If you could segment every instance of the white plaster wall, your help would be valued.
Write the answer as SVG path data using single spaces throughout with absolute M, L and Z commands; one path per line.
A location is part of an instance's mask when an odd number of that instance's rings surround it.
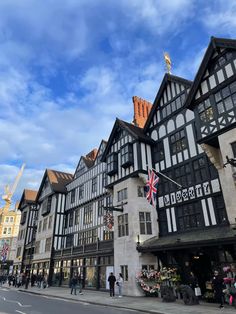
M 131 178 L 114 186 L 114 207 L 117 203 L 117 191 L 128 187 L 128 194 L 127 205 L 124 205 L 124 213 L 114 212 L 114 269 L 116 277 L 120 271 L 120 265 L 128 265 L 128 272 L 129 278 L 124 284 L 124 295 L 130 295 L 137 296 L 143 294 L 136 284 L 136 275 L 141 269 L 141 264 L 152 264 L 157 266 L 157 261 L 155 255 L 143 254 L 139 253 L 136 248 L 138 236 L 141 243 L 145 240 L 157 235 L 158 235 L 157 214 L 156 209 L 148 203 L 145 197 L 137 197 L 137 186 L 143 186 L 144 182 L 139 178 Z M 139 218 L 139 211 L 146 211 L 151 212 L 152 226 L 152 235 L 140 235 Z M 118 237 L 117 215 L 128 213 L 129 232 L 129 236 Z
M 228 164 L 225 168 L 222 167 L 219 171 L 220 180 L 226 207 L 228 217 L 230 224 L 236 223 L 236 182 L 233 177 L 232 175 L 236 172 L 236 168 Z M 233 158 L 233 154 L 231 146 L 231 142 L 232 143 L 236 141 L 236 128 L 233 129 L 219 136 L 219 140 L 220 148 L 221 153 L 223 162 L 224 164 L 226 161 L 226 156 L 230 157 L 228 158 Z

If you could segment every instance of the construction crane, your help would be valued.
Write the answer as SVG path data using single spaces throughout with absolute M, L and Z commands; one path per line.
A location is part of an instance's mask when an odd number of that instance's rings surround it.
M 2 213 L 10 208 L 12 201 L 11 202 L 14 193 L 16 189 L 20 179 L 23 173 L 25 166 L 25 164 L 23 164 L 15 179 L 15 180 L 11 188 L 9 187 L 11 186 L 7 185 L 5 187 L 5 193 L 2 197 L 2 198 L 5 202 L 5 204 L 2 209 L 1 212 Z

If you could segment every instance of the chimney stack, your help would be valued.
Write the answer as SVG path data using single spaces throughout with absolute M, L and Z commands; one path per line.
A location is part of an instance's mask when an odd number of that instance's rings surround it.
M 133 121 L 134 125 L 139 126 L 137 127 L 143 128 L 145 124 L 149 114 L 151 110 L 152 104 L 149 102 L 139 97 L 135 96 L 132 97 L 132 98 L 134 106 L 134 116 Z

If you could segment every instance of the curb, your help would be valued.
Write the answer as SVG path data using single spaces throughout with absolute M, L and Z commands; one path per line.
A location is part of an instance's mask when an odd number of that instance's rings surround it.
M 50 297 L 56 299 L 60 298 L 61 299 L 72 301 L 80 303 L 88 303 L 94 305 L 109 307 L 116 308 L 121 308 L 129 310 L 134 310 L 138 312 L 144 313 L 157 314 L 166 314 L 163 312 L 159 312 L 152 310 L 148 310 L 148 309 L 144 311 L 143 309 L 135 308 L 131 308 L 120 304 L 118 305 L 108 304 L 96 302 L 85 300 L 80 300 L 74 299 L 67 297 L 63 297 L 55 295 L 48 295 L 37 292 L 27 290 L 19 289 L 17 290 L 24 293 L 25 293 L 37 295 L 41 296 L 45 296 Z

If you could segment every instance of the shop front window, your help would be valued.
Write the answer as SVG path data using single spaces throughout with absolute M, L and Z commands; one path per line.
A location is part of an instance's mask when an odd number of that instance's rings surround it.
M 63 261 L 62 276 L 62 285 L 69 285 L 70 279 L 71 265 L 71 261 L 69 260 L 65 261 Z
M 85 283 L 85 287 L 90 288 L 96 288 L 97 284 L 97 278 L 96 267 L 89 266 L 91 267 L 86 267 L 86 274 Z

